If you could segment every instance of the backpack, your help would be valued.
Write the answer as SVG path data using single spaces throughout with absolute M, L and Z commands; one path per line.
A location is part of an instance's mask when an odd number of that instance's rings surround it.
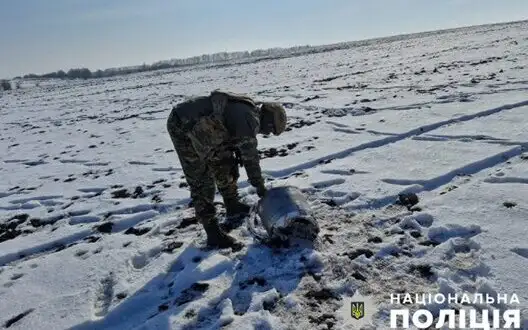
M 214 156 L 215 150 L 222 144 L 229 140 L 230 135 L 224 124 L 223 115 L 229 101 L 230 102 L 243 102 L 251 106 L 256 107 L 255 103 L 250 97 L 240 94 L 217 90 L 214 90 L 210 95 L 213 110 L 212 114 L 201 118 L 195 123 L 187 135 L 190 139 L 194 148 L 202 160 L 209 159 Z
M 256 103 L 248 95 L 234 93 L 217 89 L 210 93 L 210 97 L 213 107 L 213 115 L 219 119 L 223 116 L 224 111 L 229 101 L 238 102 L 243 102 L 253 107 L 256 107 Z

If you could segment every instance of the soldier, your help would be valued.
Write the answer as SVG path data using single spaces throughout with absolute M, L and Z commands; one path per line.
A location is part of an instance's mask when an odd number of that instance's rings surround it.
M 286 128 L 286 112 L 280 104 L 263 102 L 258 104 L 248 96 L 215 90 L 208 95 L 195 98 L 176 105 L 172 110 L 167 121 L 167 128 L 181 164 L 186 180 L 190 187 L 191 197 L 196 216 L 202 225 L 207 235 L 207 246 L 221 248 L 232 247 L 238 244 L 235 239 L 220 228 L 213 203 L 215 194 L 215 182 L 223 199 L 226 210 L 226 222 L 249 214 L 250 207 L 239 200 L 237 182 L 239 177 L 238 164 L 244 166 L 250 183 L 255 189 L 260 199 L 265 195 L 266 190 L 261 172 L 256 136 L 258 133 L 280 135 Z

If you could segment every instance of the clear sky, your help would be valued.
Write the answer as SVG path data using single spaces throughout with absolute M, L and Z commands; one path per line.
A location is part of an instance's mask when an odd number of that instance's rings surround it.
M 159 60 L 188 57 L 208 53 L 310 44 L 314 45 L 470 25 L 528 19 L 528 0 L 0 0 L 0 76 L 5 78 L 31 73 L 38 74 L 87 66 L 90 70 L 154 62 Z

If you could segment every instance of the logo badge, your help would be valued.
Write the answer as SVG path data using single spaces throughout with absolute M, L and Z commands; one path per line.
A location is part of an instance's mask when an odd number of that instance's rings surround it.
M 358 320 L 362 319 L 365 315 L 364 302 L 359 302 L 355 301 L 357 302 L 351 302 L 351 315 L 354 319 Z
M 363 327 L 371 328 L 373 325 L 375 315 L 378 313 L 379 307 L 374 298 L 374 297 L 360 295 L 359 291 L 356 291 L 353 296 L 344 296 L 342 303 L 336 314 L 336 318 L 344 330 L 344 328 L 351 329 L 359 329 Z

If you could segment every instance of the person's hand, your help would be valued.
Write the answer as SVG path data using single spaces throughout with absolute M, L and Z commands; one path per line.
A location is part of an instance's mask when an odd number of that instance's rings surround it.
M 267 190 L 263 184 L 258 187 L 257 188 L 257 195 L 261 198 L 263 198 L 266 194 Z

